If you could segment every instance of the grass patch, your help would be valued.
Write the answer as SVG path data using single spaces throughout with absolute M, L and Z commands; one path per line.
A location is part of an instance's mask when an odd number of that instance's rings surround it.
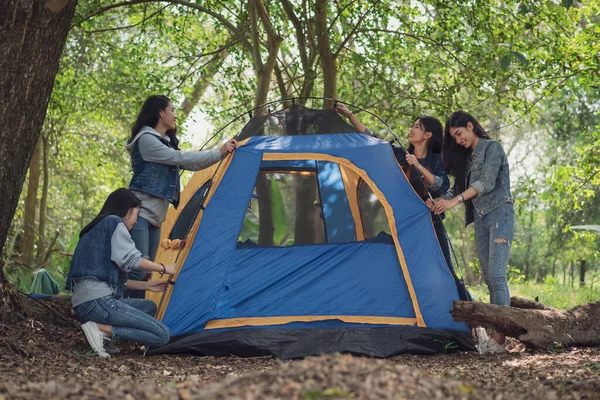
M 525 282 L 521 283 L 509 283 L 511 295 L 531 299 L 538 297 L 538 301 L 552 307 L 559 309 L 569 309 L 578 305 L 588 303 L 600 301 L 600 290 L 595 287 L 584 287 L 580 288 L 556 283 L 542 283 Z M 486 285 L 470 286 L 469 289 L 474 301 L 489 302 L 489 293 Z

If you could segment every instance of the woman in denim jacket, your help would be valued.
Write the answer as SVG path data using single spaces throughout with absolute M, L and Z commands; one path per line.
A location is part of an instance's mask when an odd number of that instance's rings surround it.
M 435 198 L 447 192 L 450 186 L 448 174 L 444 166 L 441 154 L 443 135 L 443 127 L 439 120 L 430 116 L 420 116 L 414 122 L 409 131 L 409 140 L 408 154 L 403 147 L 392 146 L 395 156 L 416 193 L 426 202 L 429 198 L 429 192 Z M 432 218 L 436 234 L 445 259 L 449 269 L 459 288 L 461 299 L 466 300 L 468 295 L 464 286 L 456 275 L 450 254 L 449 241 L 442 222 L 444 214 Z M 375 137 L 375 134 L 364 125 L 358 119 L 345 105 L 337 103 L 335 109 L 339 114 L 347 118 L 359 132 Z
M 135 225 L 139 214 L 140 201 L 132 191 L 122 188 L 110 194 L 97 217 L 81 231 L 79 241 L 74 253 L 67 279 L 67 288 L 73 292 L 72 304 L 76 317 L 80 321 L 86 338 L 96 353 L 102 357 L 109 357 L 108 352 L 119 352 L 110 341 L 105 348 L 105 340 L 131 340 L 147 345 L 163 345 L 169 342 L 170 333 L 167 327 L 153 317 L 156 311 L 156 303 L 145 299 L 123 299 L 123 290 L 127 286 L 135 290 L 160 292 L 165 291 L 167 282 L 161 281 L 137 281 L 127 280 L 127 275 L 131 270 L 156 271 L 162 274 L 174 274 L 174 267 L 155 263 L 143 258 L 131 238 L 129 232 Z
M 510 189 L 509 167 L 507 157 L 501 144 L 491 139 L 474 117 L 463 111 L 456 111 L 447 119 L 443 148 L 444 162 L 449 172 L 455 179 L 454 186 L 443 199 L 436 200 L 433 209 L 436 214 L 440 214 L 464 201 L 466 210 L 466 225 L 475 222 L 475 242 L 479 260 L 490 295 L 490 303 L 500 305 L 510 305 L 510 295 L 507 279 L 507 267 L 511 244 L 514 236 L 515 222 L 513 204 Z M 491 338 L 480 343 L 480 352 L 491 354 L 506 351 L 504 335 L 494 331 Z
M 161 224 L 165 219 L 169 204 L 178 207 L 180 194 L 180 169 L 197 170 L 209 167 L 228 155 L 238 146 L 235 140 L 228 141 L 218 150 L 193 151 L 185 152 L 179 150 L 179 141 L 176 134 L 176 117 L 175 109 L 169 98 L 161 95 L 153 95 L 145 101 L 132 129 L 131 136 L 127 142 L 126 149 L 131 155 L 133 174 L 129 187 L 141 201 L 140 214 L 138 223 L 132 231 L 131 235 L 142 256 L 153 261 L 159 245 Z M 141 271 L 133 271 L 128 278 L 135 280 L 144 280 L 147 275 Z M 127 290 L 126 297 L 143 297 L 143 292 Z

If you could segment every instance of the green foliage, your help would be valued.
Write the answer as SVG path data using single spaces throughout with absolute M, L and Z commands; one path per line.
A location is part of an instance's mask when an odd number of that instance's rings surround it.
M 442 118 L 460 107 L 473 113 L 507 149 L 512 168 L 526 169 L 513 181 L 517 226 L 511 254 L 509 276 L 512 283 L 538 280 L 553 288 L 558 281 L 572 283 L 570 265 L 585 259 L 589 264 L 586 281 L 593 283 L 598 272 L 599 246 L 598 235 L 570 230 L 572 225 L 600 223 L 600 94 L 597 87 L 600 80 L 600 6 L 599 2 L 457 1 L 428 0 L 421 2 L 360 2 L 345 0 L 328 3 L 328 35 L 337 61 L 337 97 L 378 114 L 387 121 L 402 141 L 416 115 L 430 114 Z M 47 232 L 60 231 L 48 268 L 58 280 L 63 279 L 80 229 L 98 212 L 107 194 L 118 187 L 126 187 L 131 176 L 129 158 L 123 147 L 142 101 L 150 94 L 167 93 L 177 106 L 192 98 L 198 83 L 208 80 L 195 108 L 216 130 L 252 107 L 257 89 L 256 55 L 243 43 L 251 36 L 246 2 L 214 1 L 190 2 L 211 11 L 162 2 L 135 4 L 96 14 L 107 2 L 98 0 L 83 0 L 78 3 L 74 25 L 69 35 L 43 129 L 50 139 L 50 173 Z M 306 40 L 296 40 L 296 27 L 278 2 L 265 2 L 273 28 L 283 39 L 278 60 L 281 81 L 272 81 L 268 99 L 280 98 L 283 87 L 290 96 L 298 96 L 307 82 L 313 86 L 308 95 L 321 96 L 325 84 L 314 43 L 316 38 L 313 2 L 290 1 Z M 445 224 L 468 280 L 474 283 L 482 277 L 473 242 L 473 227 L 465 228 L 462 209 L 449 211 Z M 18 264 L 25 192 L 21 196 L 5 250 L 9 258 L 7 269 L 12 280 L 25 287 L 32 271 Z M 292 189 L 277 181 L 271 181 L 276 242 L 292 244 L 284 226 L 292 226 L 290 209 Z M 382 137 L 392 138 L 377 118 L 357 112 L 363 122 Z M 209 144 L 214 147 L 223 137 L 233 137 L 248 119 L 244 115 Z M 248 214 L 244 227 L 249 233 L 257 227 L 254 214 Z M 227 52 L 213 76 L 207 72 L 221 53 Z M 185 142 L 191 138 L 182 122 L 178 131 Z M 263 24 L 256 33 L 261 44 L 267 40 Z M 321 100 L 307 101 L 310 107 L 321 107 Z M 534 167 L 525 168 L 531 159 L 536 158 Z

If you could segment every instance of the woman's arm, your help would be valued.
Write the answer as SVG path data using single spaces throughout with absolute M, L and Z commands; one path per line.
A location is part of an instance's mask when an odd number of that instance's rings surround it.
M 130 290 L 142 290 L 156 292 L 164 292 L 168 285 L 168 281 L 147 281 L 127 280 L 126 287 Z
M 160 272 L 168 274 L 175 274 L 173 265 L 164 266 L 160 264 L 152 262 L 146 259 L 142 258 L 140 251 L 136 248 L 128 230 L 123 223 L 119 223 L 116 228 L 111 238 L 111 260 L 116 263 L 121 270 L 128 272 L 134 269 Z
M 142 260 L 137 269 L 139 270 L 157 272 L 165 274 L 173 275 L 175 272 L 173 265 L 164 265 L 160 263 L 156 263 L 151 261 L 147 259 L 142 259 Z
M 485 161 L 481 167 L 480 174 L 478 180 L 469 185 L 474 188 L 480 196 L 481 195 L 491 192 L 495 187 L 499 171 L 506 158 L 504 150 L 501 144 L 496 141 L 492 141 L 486 150 Z
M 233 139 L 225 143 L 220 150 L 188 151 L 184 151 L 176 150 L 164 144 L 155 136 L 151 134 L 145 134 L 138 139 L 140 152 L 144 160 L 160 164 L 180 166 L 185 168 L 188 167 L 196 169 L 201 169 L 209 167 L 225 157 L 240 145 Z
M 421 174 L 426 184 L 430 186 L 436 184 L 436 176 L 419 163 L 416 157 L 412 154 L 406 154 L 406 162 L 417 170 L 417 172 Z M 438 180 L 438 184 L 440 183 Z
M 465 201 L 477 196 L 478 194 L 476 190 L 472 187 L 469 187 L 467 190 L 451 199 L 442 199 L 436 200 L 433 210 L 435 214 L 440 214 L 454 207 L 458 204 Z
M 448 200 L 441 200 L 436 203 L 433 209 L 435 214 L 440 214 L 448 209 L 452 208 L 459 203 L 490 192 L 495 186 L 499 171 L 505 158 L 505 153 L 500 143 L 495 141 L 491 143 L 486 151 L 485 161 L 481 168 L 481 173 L 479 179 L 471 184 L 469 188 L 452 199 Z
M 367 129 L 365 125 L 360 122 L 354 113 L 352 113 L 344 104 L 338 103 L 334 106 L 334 110 L 339 114 L 347 118 L 348 118 L 349 122 L 353 125 L 355 129 L 362 133 L 365 133 Z

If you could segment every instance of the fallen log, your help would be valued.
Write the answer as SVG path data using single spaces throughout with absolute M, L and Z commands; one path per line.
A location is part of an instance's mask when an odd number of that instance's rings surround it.
M 600 302 L 581 305 L 569 310 L 557 310 L 529 300 L 517 298 L 514 303 L 512 298 L 510 306 L 501 306 L 485 303 L 462 301 L 453 301 L 453 308 L 450 312 L 454 320 L 458 322 L 465 322 L 471 326 L 481 326 L 493 329 L 508 336 L 516 338 L 529 347 L 547 348 L 555 345 L 572 346 L 595 346 L 600 345 Z M 520 306 L 516 308 L 513 304 Z
M 537 301 L 537 297 L 535 301 L 520 297 L 513 296 L 510 300 L 510 306 L 523 309 L 527 309 L 550 310 L 556 310 L 556 309 L 545 305 Z

